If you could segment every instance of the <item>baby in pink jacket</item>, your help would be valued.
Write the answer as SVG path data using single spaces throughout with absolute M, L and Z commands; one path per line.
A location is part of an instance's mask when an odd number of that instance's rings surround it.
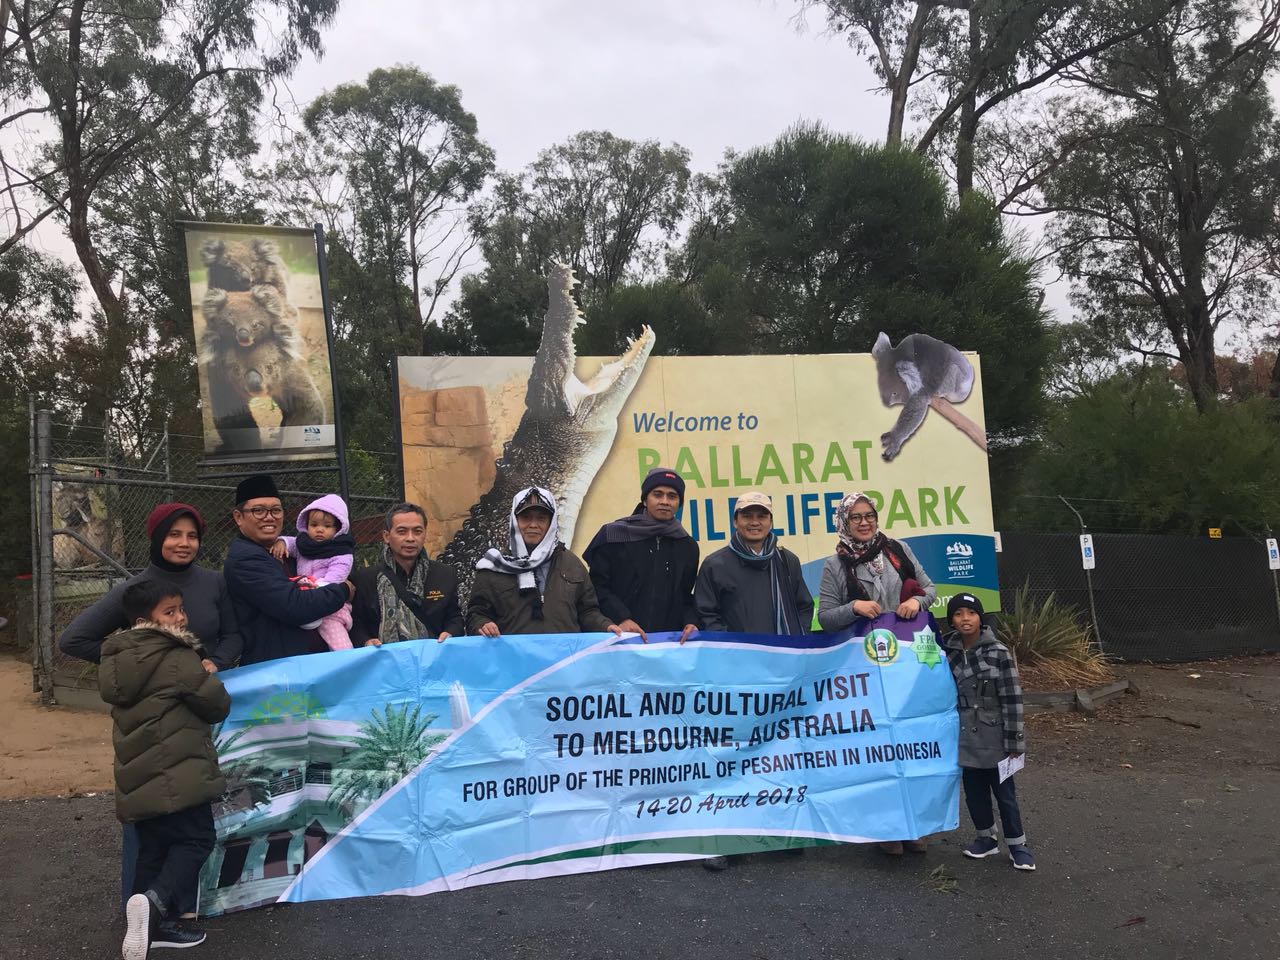
M 281 559 L 286 556 L 296 557 L 299 588 L 306 589 L 330 583 L 340 583 L 349 579 L 353 564 L 354 540 L 349 531 L 349 516 L 346 504 L 339 496 L 330 494 L 316 499 L 301 510 L 296 521 L 298 537 L 281 537 L 273 547 L 272 554 Z M 330 650 L 352 649 L 348 632 L 352 625 L 351 605 L 347 603 L 339 610 L 315 622 L 301 625 L 306 629 L 317 629 Z

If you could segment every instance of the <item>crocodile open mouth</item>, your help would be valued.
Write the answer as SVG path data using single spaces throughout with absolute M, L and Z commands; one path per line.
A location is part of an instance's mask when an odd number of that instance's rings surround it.
M 571 268 L 564 264 L 551 264 L 548 275 L 549 303 L 540 344 L 531 373 L 526 401 L 528 410 L 536 416 L 550 417 L 568 415 L 580 423 L 595 417 L 616 419 L 656 342 L 655 332 L 646 325 L 637 337 L 629 338 L 627 349 L 615 359 L 604 363 L 585 382 L 576 375 L 577 354 L 573 339 L 576 328 L 586 322 L 571 294 L 577 282 Z

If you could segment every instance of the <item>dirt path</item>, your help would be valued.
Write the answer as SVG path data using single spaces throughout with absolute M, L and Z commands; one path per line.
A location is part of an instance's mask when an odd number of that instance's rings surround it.
M 112 789 L 111 718 L 105 713 L 40 706 L 38 695 L 31 691 L 31 668 L 29 663 L 10 654 L 2 654 L 0 658 L 0 771 L 0 799 L 75 795 Z

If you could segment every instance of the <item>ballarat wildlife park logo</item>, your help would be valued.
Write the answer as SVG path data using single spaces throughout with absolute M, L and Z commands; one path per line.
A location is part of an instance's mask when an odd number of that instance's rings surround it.
M 892 631 L 880 628 L 872 631 L 866 637 L 864 643 L 864 652 L 870 662 L 883 666 L 892 663 L 897 659 L 899 652 L 898 640 Z
M 953 581 L 960 579 L 972 579 L 974 575 L 973 547 L 961 541 L 956 541 L 946 547 L 946 551 L 948 578 Z

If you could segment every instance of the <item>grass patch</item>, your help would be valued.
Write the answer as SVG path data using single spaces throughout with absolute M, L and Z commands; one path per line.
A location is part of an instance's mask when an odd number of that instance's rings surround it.
M 959 878 L 950 872 L 946 866 L 941 865 L 932 869 L 920 883 L 936 893 L 959 894 Z

